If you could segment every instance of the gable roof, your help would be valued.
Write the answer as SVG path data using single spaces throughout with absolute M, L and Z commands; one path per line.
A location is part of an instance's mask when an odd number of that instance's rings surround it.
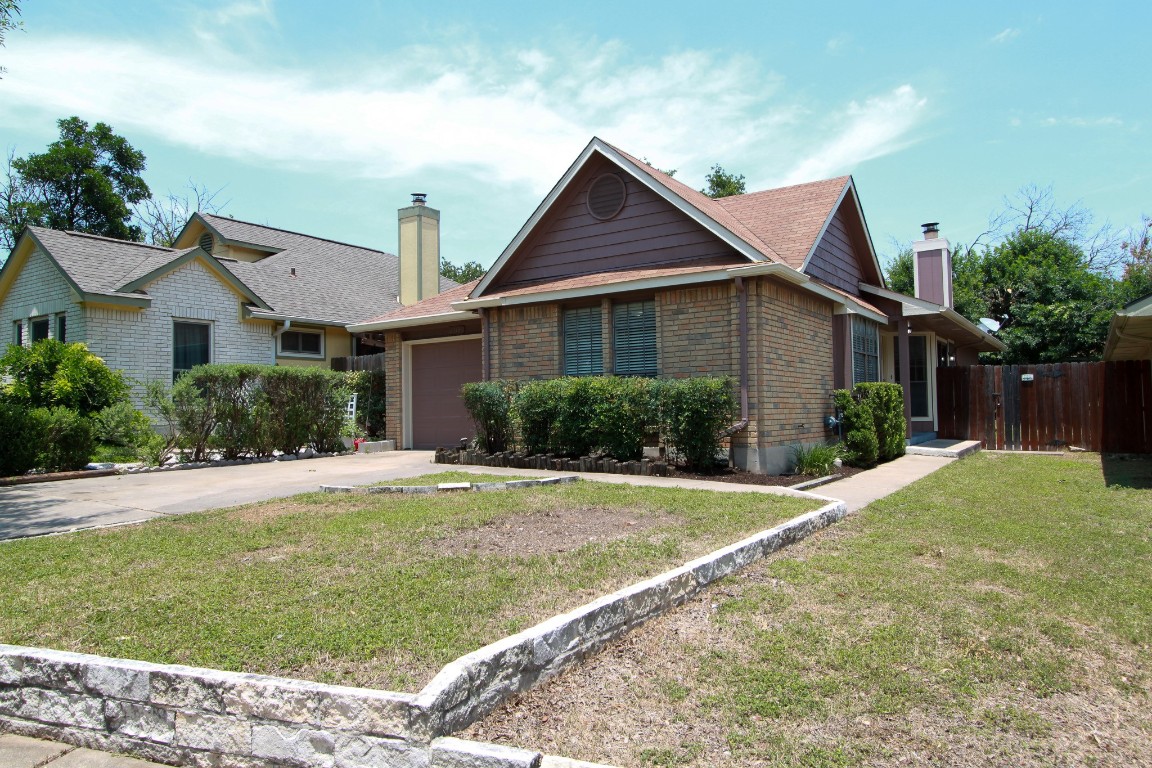
M 1152 293 L 1128 304 L 1113 314 L 1102 359 L 1106 361 L 1140 359 L 1152 359 Z
M 882 272 L 860 207 L 851 176 L 843 176 L 815 182 L 718 199 L 712 198 L 598 138 L 593 138 L 491 267 L 471 295 L 474 300 L 483 298 L 506 266 L 585 166 L 596 156 L 605 157 L 754 263 L 779 263 L 798 271 L 805 269 L 830 222 L 849 197 L 862 232 L 871 267 L 882 284 Z

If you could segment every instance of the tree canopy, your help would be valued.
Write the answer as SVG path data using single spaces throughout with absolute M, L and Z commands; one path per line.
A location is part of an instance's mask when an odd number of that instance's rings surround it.
M 743 194 L 746 192 L 745 176 L 728 173 L 717 163 L 706 176 L 705 180 L 707 185 L 701 192 L 713 198 L 720 198 Z
M 146 166 L 145 156 L 105 123 L 99 122 L 90 128 L 88 123 L 76 116 L 58 120 L 60 135 L 45 151 L 10 160 L 10 165 L 17 178 L 9 180 L 7 195 L 10 205 L 3 222 L 13 241 L 26 223 L 138 241 L 143 238 L 142 228 L 132 222 L 133 206 L 150 197 L 150 190 L 141 175 Z
M 458 265 L 450 262 L 444 261 L 441 265 L 441 275 L 460 284 L 470 282 L 482 276 L 486 270 L 478 261 L 469 261 L 462 265 Z
M 20 11 L 19 4 L 13 0 L 0 0 L 0 46 L 4 45 L 7 32 L 17 29 L 22 28 L 22 23 L 13 17 L 20 16 Z M 0 76 L 6 71 L 4 67 L 0 66 Z

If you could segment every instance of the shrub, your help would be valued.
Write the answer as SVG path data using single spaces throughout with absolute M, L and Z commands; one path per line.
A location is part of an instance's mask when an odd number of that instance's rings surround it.
M 577 457 L 592 454 L 594 446 L 591 428 L 597 406 L 595 381 L 595 377 L 567 377 L 558 380 L 562 392 L 559 411 L 555 424 L 555 446 L 558 453 Z
M 721 434 L 733 421 L 736 408 L 732 382 L 729 378 L 701 377 L 663 381 L 659 385 L 659 419 L 664 436 L 674 449 L 683 456 L 689 466 L 700 471 L 710 471 L 721 448 Z
M 502 452 L 511 447 L 513 439 L 513 427 L 511 417 L 511 401 L 514 390 L 510 384 L 499 381 L 466 383 L 462 388 L 463 401 L 475 424 L 480 447 L 487 452 Z
M 206 407 L 212 410 L 214 425 L 207 444 L 220 451 L 225 459 L 234 459 L 250 451 L 262 426 L 257 419 L 265 414 L 255 406 L 264 398 L 259 382 L 264 367 L 250 364 L 219 364 L 198 366 L 190 371 L 184 378 L 189 378 L 204 400 Z
M 844 452 L 847 463 L 860 467 L 870 467 L 876 463 L 879 449 L 874 416 L 869 404 L 849 390 L 835 390 L 834 401 L 836 407 L 842 414 Z
M 209 442 L 217 425 L 216 409 L 213 399 L 215 392 L 202 390 L 197 384 L 196 375 L 203 366 L 196 366 L 177 380 L 173 385 L 170 392 L 170 398 L 174 411 L 176 445 L 191 452 L 190 461 L 203 461 L 207 459 Z
M 382 371 L 351 371 L 344 374 L 345 382 L 349 389 L 357 395 L 356 427 L 358 432 L 373 438 L 386 436 L 386 373 Z
M 838 457 L 839 451 L 836 445 L 814 444 L 807 446 L 801 444 L 792 448 L 795 471 L 799 474 L 816 477 L 828 475 L 833 471 L 835 459 Z
M 557 423 L 559 419 L 567 379 L 554 379 L 539 381 L 530 381 L 521 384 L 513 399 L 511 408 L 514 421 L 518 430 L 523 449 L 530 454 L 560 453 L 556 436 Z
M 28 347 L 11 345 L 0 360 L 0 379 L 10 378 L 3 390 L 9 399 L 27 408 L 51 408 L 59 406 L 77 411 L 84 416 L 89 416 L 125 398 L 128 392 L 128 386 L 121 372 L 110 369 L 100 358 L 93 354 L 81 343 L 65 343 L 49 339 L 39 341 Z
M 906 426 L 903 407 L 903 389 L 898 383 L 861 383 L 856 385 L 853 391 L 862 401 L 867 403 L 872 414 L 878 445 L 878 457 L 880 461 L 888 461 L 903 455 L 906 449 Z
M 145 384 L 145 405 L 160 419 L 162 432 L 147 438 L 139 447 L 138 457 L 142 461 L 155 466 L 162 465 L 171 457 L 179 439 L 179 423 L 176 406 L 169 390 L 162 381 L 154 380 Z
M 292 453 L 309 444 L 317 451 L 328 452 L 344 450 L 340 437 L 346 415 L 346 408 L 350 393 L 342 373 L 316 368 L 264 367 L 261 381 L 270 417 L 268 441 L 284 453 Z
M 99 443 L 126 448 L 135 448 L 150 437 L 154 432 L 150 419 L 127 401 L 120 401 L 96 413 L 93 418 L 96 439 Z
M 588 441 L 597 452 L 622 460 L 635 460 L 642 457 L 644 435 L 648 426 L 655 423 L 656 415 L 651 406 L 650 390 L 652 381 L 642 378 L 597 377 L 586 380 L 593 403 L 591 420 L 588 425 L 589 435 Z
M 35 468 L 41 442 L 42 426 L 39 420 L 29 410 L 15 403 L 0 400 L 0 445 L 0 477 L 24 474 L 29 470 Z
M 78 411 L 60 406 L 35 409 L 31 413 L 40 423 L 40 451 L 36 461 L 38 467 L 50 471 L 63 471 L 83 469 L 88 463 L 95 441 L 92 421 Z

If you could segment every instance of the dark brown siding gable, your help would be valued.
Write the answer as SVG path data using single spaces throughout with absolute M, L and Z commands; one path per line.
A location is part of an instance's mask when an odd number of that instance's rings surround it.
M 566 192 L 536 226 L 535 230 L 508 263 L 497 281 L 487 291 L 578 275 L 655 266 L 692 266 L 745 264 L 748 260 L 648 188 L 605 158 L 590 162 L 572 182 Z M 623 209 L 611 219 L 599 220 L 589 212 L 586 203 L 587 191 L 596 178 L 605 173 L 617 173 L 626 184 L 627 196 Z
M 824 281 L 853 295 L 859 295 L 859 284 L 863 278 L 864 272 L 861 266 L 861 257 L 870 258 L 865 254 L 861 254 L 850 232 L 842 205 L 833 216 L 825 232 L 819 241 L 805 271 L 810 276 Z

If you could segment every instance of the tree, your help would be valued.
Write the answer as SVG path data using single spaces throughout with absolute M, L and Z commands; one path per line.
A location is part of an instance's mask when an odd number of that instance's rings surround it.
M 153 197 L 146 198 L 137 205 L 134 213 L 136 222 L 143 233 L 144 239 L 147 243 L 171 247 L 193 213 L 198 212 L 218 213 L 227 206 L 227 202 L 217 204 L 216 200 L 222 190 L 211 191 L 205 186 L 199 185 L 189 179 L 186 189 L 189 190 L 182 196 L 170 191 L 164 200 Z
M 442 276 L 461 284 L 467 283 L 480 277 L 485 273 L 485 269 L 478 261 L 471 261 L 461 265 L 457 265 L 446 261 L 442 263 L 440 272 Z
M 17 177 L 25 223 L 137 241 L 143 238 L 142 228 L 132 222 L 132 206 L 150 197 L 150 190 L 140 174 L 146 168 L 146 157 L 102 121 L 91 127 L 77 116 L 59 120 L 60 138 L 44 152 L 13 160 L 11 166 Z M 10 237 L 14 240 L 20 230 L 10 230 Z M 10 213 L 5 220 L 11 226 L 14 218 Z
M 717 163 L 706 177 L 707 187 L 699 191 L 714 199 L 743 194 L 746 190 L 745 179 L 744 175 L 735 175 L 727 172 Z
M 668 170 L 656 168 L 651 161 L 649 161 L 647 157 L 642 158 L 642 160 L 647 166 L 651 167 L 660 172 L 670 177 L 674 177 L 677 172 L 677 169 L 672 169 Z
M 7 32 L 13 30 L 18 29 L 22 27 L 22 22 L 14 20 L 14 17 L 20 15 L 20 9 L 18 3 L 13 0 L 0 0 L 0 46 L 3 46 Z M 0 75 L 4 74 L 7 70 L 0 65 Z
M 1140 225 L 1131 229 L 1123 242 L 1122 247 L 1126 255 L 1121 287 L 1121 304 L 1127 304 L 1152 294 L 1152 218 L 1144 217 Z
M 988 317 L 987 302 L 983 299 L 980 269 L 981 256 L 973 249 L 957 242 L 952 253 L 953 281 L 953 305 L 957 312 L 975 323 L 984 317 Z M 886 273 L 886 281 L 889 289 L 910 296 L 914 296 L 913 249 L 906 245 L 889 263 Z

